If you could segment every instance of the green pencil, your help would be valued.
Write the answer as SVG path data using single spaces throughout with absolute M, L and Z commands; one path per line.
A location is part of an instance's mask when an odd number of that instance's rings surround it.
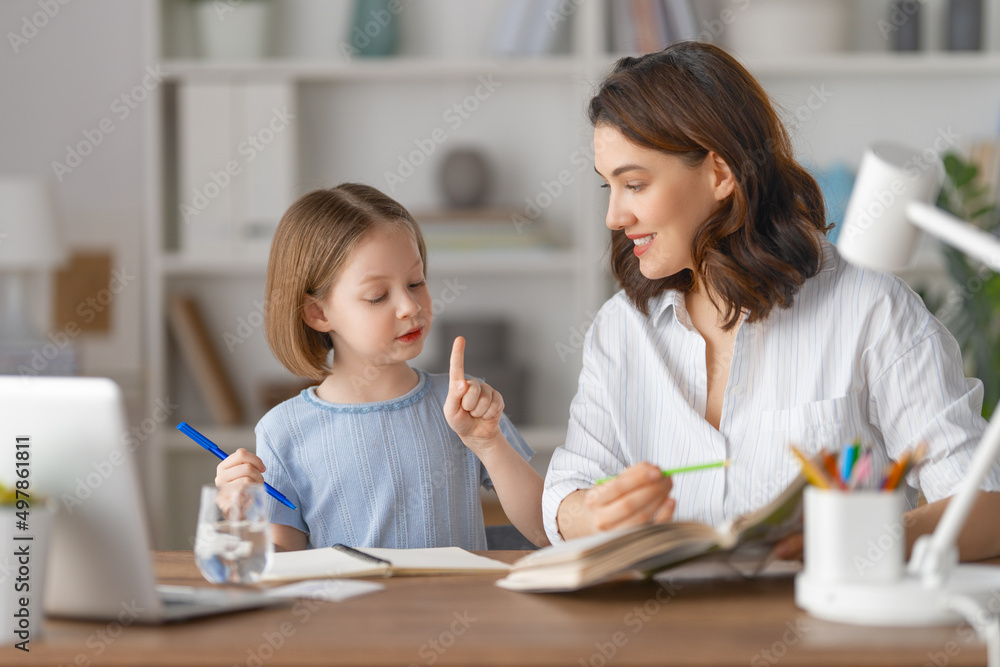
M 730 460 L 726 460 L 681 467 L 662 471 L 663 476 L 671 476 L 676 474 L 717 468 L 726 467 L 730 464 Z M 614 477 L 607 477 L 601 479 L 596 482 L 596 486 L 616 478 Z

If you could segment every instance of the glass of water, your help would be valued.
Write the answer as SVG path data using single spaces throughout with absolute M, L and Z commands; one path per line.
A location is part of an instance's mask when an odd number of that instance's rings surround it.
M 198 522 L 194 549 L 197 566 L 205 578 L 212 583 L 246 584 L 256 582 L 270 562 L 273 552 L 268 519 L 265 509 L 267 493 L 263 484 L 250 484 L 236 488 L 218 489 L 210 484 L 202 487 Z

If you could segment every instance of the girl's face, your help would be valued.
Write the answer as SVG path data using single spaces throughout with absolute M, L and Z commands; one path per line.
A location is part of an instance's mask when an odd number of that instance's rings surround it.
M 611 189 L 606 224 L 611 230 L 623 230 L 633 242 L 641 273 L 649 279 L 664 278 L 693 267 L 691 251 L 695 234 L 718 207 L 720 202 L 732 192 L 734 182 L 727 165 L 712 151 L 699 166 L 689 167 L 680 158 L 664 152 L 639 146 L 631 142 L 615 127 L 600 124 L 595 129 L 595 169 Z
M 385 224 L 377 226 L 366 235 L 352 253 L 334 284 L 327 299 L 315 302 L 312 318 L 307 305 L 307 323 L 317 330 L 330 332 L 333 343 L 335 368 L 352 361 L 375 367 L 408 361 L 420 354 L 432 322 L 432 304 L 416 240 L 407 229 Z M 322 309 L 322 316 L 315 312 L 315 307 Z

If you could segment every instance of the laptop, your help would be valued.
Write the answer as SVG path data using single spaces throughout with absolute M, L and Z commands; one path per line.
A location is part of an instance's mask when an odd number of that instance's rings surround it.
M 44 609 L 47 615 L 87 619 L 121 619 L 124 615 L 137 622 L 158 623 L 285 603 L 260 591 L 231 588 L 156 586 L 148 527 L 134 453 L 136 442 L 127 432 L 123 398 L 117 383 L 105 378 L 0 376 L 0 481 L 10 488 L 16 480 L 15 440 L 26 436 L 30 489 L 46 496 L 55 513 L 48 548 L 48 565 L 45 571 Z

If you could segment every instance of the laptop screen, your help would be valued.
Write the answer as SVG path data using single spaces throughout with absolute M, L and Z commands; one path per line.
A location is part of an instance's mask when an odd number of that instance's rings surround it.
M 151 621 L 161 614 L 154 584 L 149 535 L 135 459 L 136 440 L 128 437 L 121 390 L 113 381 L 102 378 L 73 378 L 0 376 L 0 480 L 9 488 L 19 479 L 29 479 L 29 493 L 46 497 L 48 510 L 54 511 L 45 580 L 45 612 L 51 615 L 85 618 Z M 42 508 L 32 504 L 30 511 L 40 526 L 44 517 Z

